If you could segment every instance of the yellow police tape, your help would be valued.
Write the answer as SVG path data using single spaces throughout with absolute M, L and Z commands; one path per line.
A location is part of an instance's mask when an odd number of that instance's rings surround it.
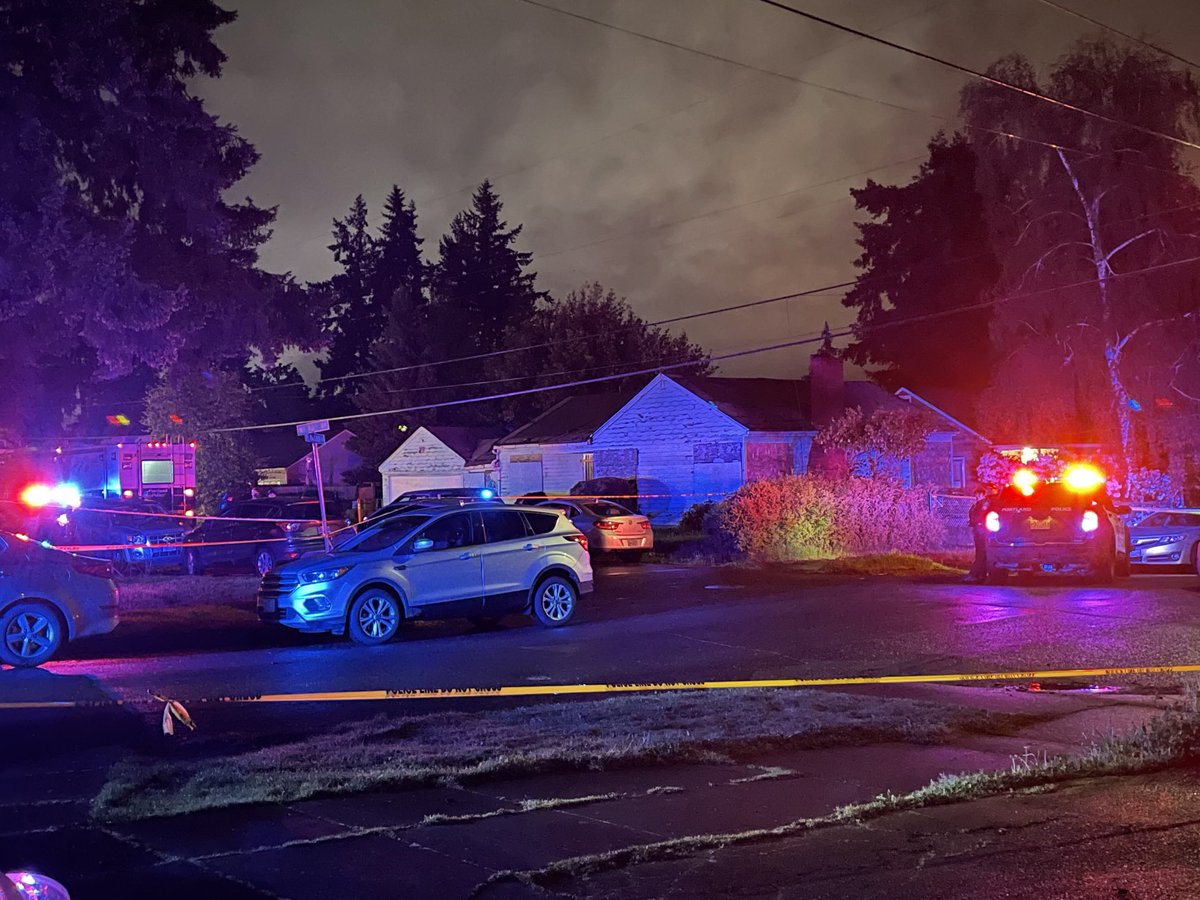
M 1032 681 L 1080 678 L 1109 678 L 1126 676 L 1200 673 L 1200 664 L 1043 670 L 994 673 L 957 673 L 912 675 L 755 679 L 717 681 L 517 685 L 487 687 L 390 689 L 217 696 L 188 700 L 189 704 L 372 701 L 469 698 L 474 697 L 513 697 L 761 688 L 835 687 L 866 685 L 999 681 Z M 0 710 L 68 708 L 89 708 L 132 705 L 141 701 L 115 699 L 78 701 L 0 701 Z M 152 694 L 152 698 L 161 702 L 165 696 Z

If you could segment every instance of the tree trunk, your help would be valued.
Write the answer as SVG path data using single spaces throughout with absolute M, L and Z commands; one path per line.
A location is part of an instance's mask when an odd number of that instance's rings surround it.
M 1098 223 L 1101 194 L 1089 201 L 1085 196 L 1082 186 L 1064 152 L 1059 148 L 1057 154 L 1079 200 L 1086 221 L 1101 308 L 1102 328 L 1106 369 L 1111 387 L 1121 442 L 1121 456 L 1126 483 L 1133 470 L 1132 424 L 1130 416 L 1130 396 L 1122 381 L 1119 366 L 1121 343 L 1112 325 L 1112 310 L 1108 276 L 1110 272 L 1109 255 L 1105 250 Z

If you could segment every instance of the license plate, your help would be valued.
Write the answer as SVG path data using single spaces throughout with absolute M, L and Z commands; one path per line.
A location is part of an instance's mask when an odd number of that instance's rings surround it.
M 1044 519 L 1037 519 L 1031 518 L 1029 521 L 1029 526 L 1031 530 L 1043 531 L 1050 530 L 1053 523 L 1053 519 L 1048 517 Z
M 624 541 L 624 545 L 628 547 L 632 547 L 641 546 L 643 540 L 639 539 L 628 539 Z
M 275 598 L 260 598 L 261 608 L 263 612 L 272 613 L 276 611 L 277 607 L 277 603 Z

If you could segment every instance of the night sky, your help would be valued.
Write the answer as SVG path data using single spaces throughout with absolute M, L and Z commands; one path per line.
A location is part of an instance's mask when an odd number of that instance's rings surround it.
M 237 193 L 280 208 L 274 237 L 262 256 L 265 267 L 312 281 L 333 274 L 328 227 L 361 191 L 374 216 L 393 181 L 415 200 L 427 255 L 481 178 L 493 179 L 511 223 L 525 223 L 520 247 L 534 251 L 539 287 L 559 295 L 587 280 L 597 280 L 627 296 L 638 313 L 649 319 L 816 287 L 854 277 L 854 209 L 847 190 L 871 177 L 890 182 L 911 178 L 931 136 L 945 121 L 797 84 L 603 28 L 513 0 L 248 0 L 234 4 L 240 18 L 216 36 L 229 58 L 223 78 L 198 86 L 211 111 L 237 125 L 264 155 Z M 545 0 L 603 21 L 828 86 L 942 116 L 953 115 L 964 78 L 935 65 L 747 0 Z M 1041 66 L 1052 62 L 1090 26 L 1035 0 L 796 0 L 807 10 L 980 69 L 1006 53 L 1021 52 Z M 715 354 L 778 341 L 851 320 L 837 293 L 689 323 L 689 334 Z M 1189 0 L 1061 0 L 1089 16 L 1187 54 L 1200 45 L 1200 3 Z M 807 352 L 787 350 L 729 362 L 725 375 L 801 375 Z

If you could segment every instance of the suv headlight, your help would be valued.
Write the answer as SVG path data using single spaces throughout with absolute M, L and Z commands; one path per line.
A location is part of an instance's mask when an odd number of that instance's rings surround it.
M 134 534 L 127 538 L 128 542 L 132 544 L 146 544 L 147 540 L 146 536 L 141 534 Z
M 350 570 L 351 566 L 342 566 L 342 567 L 323 569 L 300 574 L 300 581 L 307 584 L 322 583 L 332 581 L 341 577 Z

